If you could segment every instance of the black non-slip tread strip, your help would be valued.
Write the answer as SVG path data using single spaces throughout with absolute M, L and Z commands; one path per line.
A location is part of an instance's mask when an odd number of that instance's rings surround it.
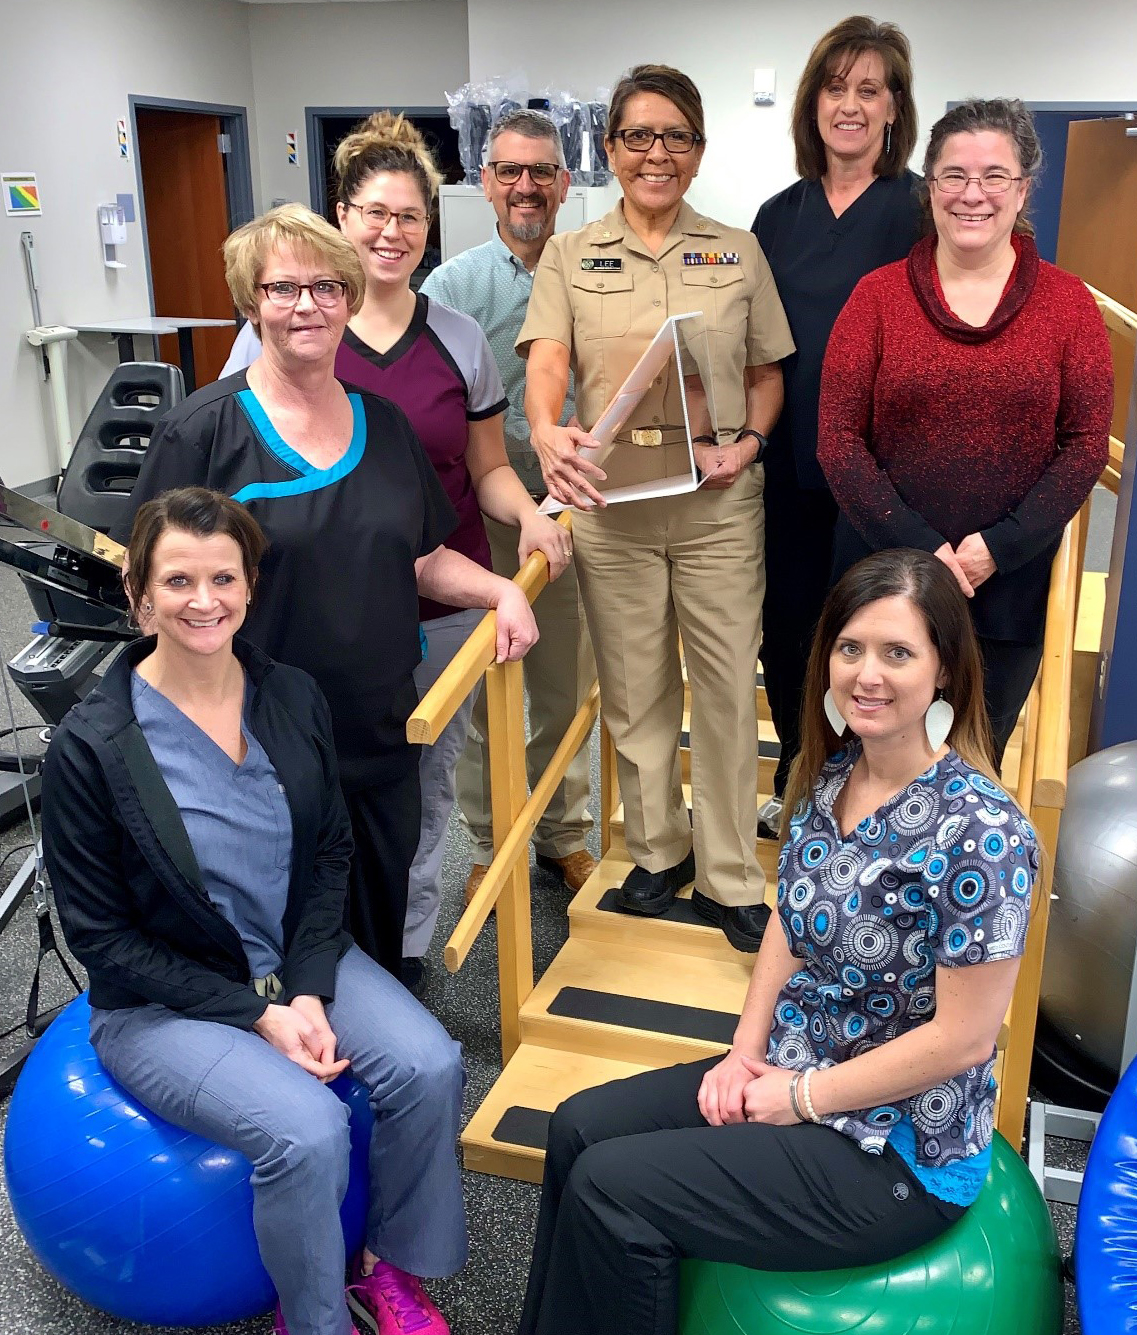
M 691 925 L 708 926 L 707 922 L 696 913 L 690 900 L 685 898 L 677 898 L 664 913 L 656 916 L 665 921 Z M 601 911 L 618 913 L 634 922 L 639 915 L 627 914 L 618 906 L 621 887 L 612 887 L 604 893 L 596 906 Z
M 525 1106 L 516 1105 L 507 1108 L 492 1132 L 492 1139 L 497 1142 L 539 1150 L 546 1148 L 551 1113 Z
M 588 1022 L 618 1026 L 660 1034 L 726 1044 L 730 1044 L 738 1023 L 738 1015 L 702 1008 L 574 987 L 562 987 L 548 1007 L 549 1014 Z

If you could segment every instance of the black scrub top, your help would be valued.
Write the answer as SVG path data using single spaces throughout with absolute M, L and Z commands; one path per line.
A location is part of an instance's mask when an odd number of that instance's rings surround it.
M 315 469 L 279 438 L 241 372 L 195 392 L 163 418 L 152 437 L 132 499 L 136 506 L 174 487 L 197 485 L 220 490 L 246 506 L 270 541 L 242 635 L 279 661 L 302 668 L 314 677 L 330 704 L 344 790 L 367 786 L 417 765 L 418 751 L 406 742 L 405 723 L 418 701 L 411 674 L 421 659 L 415 561 L 445 542 L 458 519 L 404 413 L 388 400 L 347 387 L 355 423 L 347 454 L 328 470 Z
M 821 181 L 800 180 L 763 203 L 751 227 L 770 265 L 797 350 L 782 362 L 785 399 L 782 415 L 771 433 L 767 470 L 793 458 L 799 487 L 806 490 L 828 489 L 816 457 L 819 396 L 822 366 L 830 332 L 843 306 L 862 277 L 881 266 L 905 258 L 921 233 L 920 209 L 915 189 L 921 179 L 907 170 L 899 178 L 877 178 L 837 219 L 832 212 Z

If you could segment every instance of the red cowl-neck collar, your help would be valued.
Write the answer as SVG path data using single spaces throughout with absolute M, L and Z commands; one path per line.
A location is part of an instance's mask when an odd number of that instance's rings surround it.
M 922 238 L 910 252 L 907 263 L 909 281 L 925 313 L 936 328 L 946 336 L 963 343 L 979 343 L 989 340 L 1004 330 L 1020 312 L 1033 291 L 1039 271 L 1039 257 L 1034 241 L 1027 235 L 1013 234 L 1011 240 L 1016 253 L 1016 261 L 997 306 L 987 324 L 981 327 L 971 326 L 952 313 L 946 304 L 935 263 L 936 235 Z

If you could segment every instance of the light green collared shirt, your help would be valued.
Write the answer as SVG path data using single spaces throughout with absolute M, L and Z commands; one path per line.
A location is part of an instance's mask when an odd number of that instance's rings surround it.
M 420 289 L 430 298 L 472 316 L 482 328 L 493 352 L 509 402 L 504 421 L 507 454 L 530 494 L 543 497 L 547 492 L 532 445 L 524 411 L 525 363 L 513 347 L 523 325 L 534 278 L 517 256 L 506 246 L 496 228 L 492 240 L 452 257 L 428 275 Z M 574 412 L 573 392 L 571 382 L 561 422 L 566 423 Z

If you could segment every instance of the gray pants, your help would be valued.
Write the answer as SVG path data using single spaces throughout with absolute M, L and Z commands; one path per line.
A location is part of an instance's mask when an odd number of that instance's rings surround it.
M 111 1076 L 151 1110 L 176 1125 L 244 1154 L 253 1163 L 254 1228 L 264 1265 L 276 1287 L 290 1335 L 349 1335 L 352 1327 L 344 1296 L 345 1254 L 338 1212 L 347 1184 L 349 1141 L 347 1109 L 335 1094 L 253 1032 L 185 1016 L 157 1004 L 139 1008 L 92 1012 L 91 1041 Z M 370 1152 L 371 1194 L 365 1245 L 377 1256 L 412 1274 L 435 1278 L 455 1273 L 466 1262 L 467 1238 L 455 1144 L 459 1128 L 463 1078 L 460 1048 L 430 1014 L 387 972 L 353 946 L 338 964 L 335 1001 L 326 1008 L 340 1055 L 350 1058 L 352 1076 L 367 1087 L 375 1120 Z
M 422 958 L 429 947 L 440 909 L 441 875 L 449 819 L 455 800 L 455 769 L 466 740 L 476 692 L 471 692 L 434 745 L 421 747 L 420 764 L 421 812 L 419 844 L 409 875 L 407 906 L 403 939 L 403 958 Z M 424 697 L 485 615 L 484 609 L 469 609 L 422 623 L 427 640 L 427 655 L 413 674 L 420 699 Z

